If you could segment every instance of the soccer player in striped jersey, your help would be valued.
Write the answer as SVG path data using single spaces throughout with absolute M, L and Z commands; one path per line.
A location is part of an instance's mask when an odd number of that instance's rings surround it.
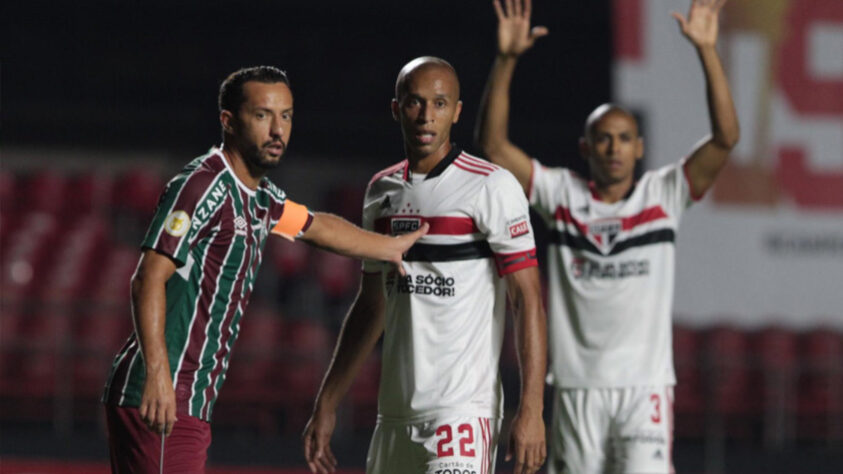
M 507 131 L 509 101 L 508 92 L 517 59 L 548 31 L 543 27 L 530 28 L 530 0 L 507 0 L 505 9 L 498 0 L 494 4 L 498 19 L 498 52 L 489 79 L 476 130 L 481 146 L 491 160 L 513 172 L 533 205 L 551 229 L 549 256 L 549 318 L 550 358 L 549 380 L 555 387 L 549 463 L 549 473 L 672 473 L 671 451 L 673 387 L 675 380 L 672 358 L 671 315 L 674 279 L 675 237 L 682 212 L 710 188 L 739 137 L 739 127 L 725 73 L 715 48 L 722 0 L 693 0 L 687 18 L 674 12 L 682 33 L 695 47 L 704 71 L 712 134 L 700 141 L 687 157 L 671 165 L 647 172 L 636 183 L 633 166 L 644 154 L 636 119 L 622 107 L 610 104 L 599 106 L 587 119 L 580 149 L 590 168 L 591 180 L 584 179 L 563 168 L 546 168 L 508 140 Z
M 116 357 L 104 391 L 112 470 L 118 473 L 203 472 L 210 439 L 210 421 L 254 283 L 267 237 L 272 233 L 290 240 L 298 239 L 347 256 L 389 262 L 400 267 L 402 255 L 426 229 L 396 238 L 365 231 L 336 216 L 312 211 L 288 199 L 285 193 L 264 177 L 268 170 L 278 165 L 289 141 L 293 116 L 293 99 L 286 73 L 274 67 L 264 66 L 242 69 L 230 75 L 220 87 L 219 104 L 224 144 L 193 160 L 167 184 L 142 245 L 142 254 L 131 284 L 134 331 Z
M 502 412 L 502 396 L 498 366 L 504 328 L 504 311 L 508 294 L 512 307 L 522 380 L 520 406 L 513 420 L 507 458 L 515 457 L 515 473 L 533 473 L 542 465 L 545 455 L 542 390 L 546 355 L 546 323 L 541 301 L 533 235 L 529 222 L 527 202 L 515 178 L 504 169 L 463 152 L 450 141 L 450 131 L 461 110 L 458 79 L 452 66 L 440 58 L 420 57 L 405 65 L 398 76 L 392 110 L 403 131 L 406 159 L 378 173 L 370 182 L 364 204 L 364 228 L 396 236 L 429 222 L 431 230 L 405 255 L 406 277 L 375 261 L 365 260 L 360 292 L 344 323 L 331 364 L 326 375 L 305 433 L 305 455 L 312 472 L 332 472 L 337 463 L 328 445 L 334 428 L 336 407 L 382 333 L 384 337 L 377 423 L 367 458 L 368 474 L 493 473 Z

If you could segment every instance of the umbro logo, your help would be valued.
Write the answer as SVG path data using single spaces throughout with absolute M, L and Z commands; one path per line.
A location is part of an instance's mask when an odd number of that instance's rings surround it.
M 236 234 L 245 235 L 247 232 L 248 227 L 248 223 L 245 218 L 241 216 L 237 216 L 234 220 L 235 232 Z

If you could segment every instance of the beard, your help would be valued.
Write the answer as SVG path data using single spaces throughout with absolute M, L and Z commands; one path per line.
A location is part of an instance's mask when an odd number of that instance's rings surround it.
M 282 147 L 281 155 L 276 158 L 270 155 L 267 149 L 274 142 L 267 142 L 260 146 L 252 146 L 244 151 L 244 158 L 250 165 L 263 170 L 270 170 L 279 166 L 281 159 L 286 151 L 286 145 L 282 140 L 274 143 L 278 144 Z

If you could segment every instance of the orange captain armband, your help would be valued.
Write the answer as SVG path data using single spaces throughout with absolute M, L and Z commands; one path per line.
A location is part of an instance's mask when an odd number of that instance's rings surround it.
M 300 232 L 305 231 L 311 222 L 312 217 L 306 206 L 287 200 L 286 199 L 281 217 L 274 227 L 272 228 L 271 232 L 292 241 L 298 236 Z

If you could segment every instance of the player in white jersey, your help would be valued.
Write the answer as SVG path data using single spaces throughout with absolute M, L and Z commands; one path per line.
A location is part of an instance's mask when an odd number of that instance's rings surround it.
M 546 331 L 528 204 L 516 179 L 506 170 L 464 153 L 450 141 L 450 128 L 460 118 L 459 84 L 452 66 L 439 58 L 423 57 L 409 62 L 399 73 L 392 110 L 403 131 L 407 159 L 375 175 L 369 185 L 364 204 L 364 227 L 386 234 L 401 234 L 430 223 L 429 233 L 405 254 L 406 277 L 375 261 L 365 261 L 360 292 L 345 321 L 332 362 L 316 400 L 314 413 L 304 433 L 306 459 L 313 472 L 331 472 L 337 463 L 329 447 L 337 405 L 380 336 L 384 334 L 378 420 L 367 457 L 367 473 L 445 474 L 492 473 L 503 405 L 498 365 L 504 329 L 504 315 L 507 295 L 512 306 L 522 380 L 520 406 L 514 418 L 507 458 L 515 457 L 515 473 L 535 473 L 546 457 L 542 392 L 546 353 Z
M 550 227 L 549 274 L 549 332 L 551 356 L 548 381 L 556 387 L 549 464 L 550 473 L 671 473 L 672 391 L 675 380 L 672 361 L 671 312 L 673 294 L 676 232 L 682 211 L 710 188 L 740 133 L 725 73 L 715 49 L 718 18 L 724 0 L 693 0 L 688 17 L 674 13 L 683 34 L 695 47 L 703 66 L 712 132 L 678 163 L 645 173 L 636 183 L 633 166 L 644 154 L 636 120 L 626 109 L 606 103 L 589 115 L 579 147 L 590 168 L 590 181 L 562 168 L 546 168 L 508 140 L 507 131 L 509 102 L 508 91 L 518 57 L 548 32 L 544 27 L 530 27 L 530 0 L 507 0 L 506 8 L 495 2 L 498 19 L 498 52 L 488 83 L 476 132 L 484 152 L 494 162 L 510 169 L 519 181 L 532 204 Z

